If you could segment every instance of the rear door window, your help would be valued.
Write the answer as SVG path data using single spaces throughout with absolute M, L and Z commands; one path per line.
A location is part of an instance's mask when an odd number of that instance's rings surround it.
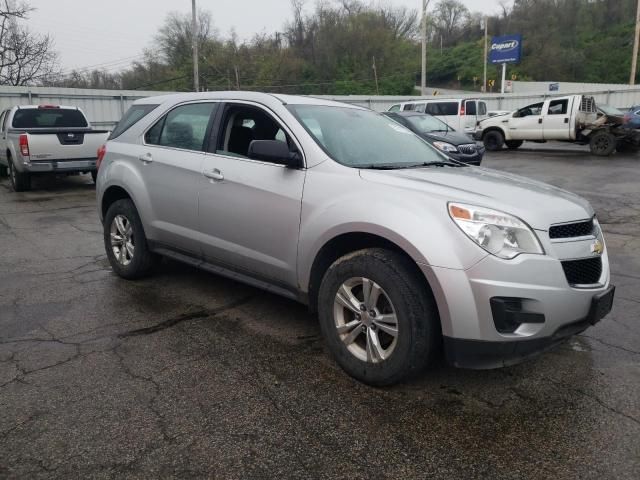
M 149 129 L 145 135 L 145 143 L 167 147 L 198 151 L 204 151 L 207 134 L 212 116 L 217 107 L 217 103 L 206 102 L 182 105 L 173 109 Z
M 466 101 L 465 106 L 465 113 L 468 115 L 477 115 L 476 102 L 475 100 L 469 100 L 471 101 Z
M 46 107 L 41 107 L 37 108 L 25 108 L 16 110 L 13 118 L 12 127 L 19 129 L 42 128 L 81 128 L 88 127 L 88 123 L 81 111 L 74 109 L 66 109 Z
M 436 102 L 428 103 L 426 108 L 426 112 L 432 115 L 441 116 L 458 116 L 458 102 Z
M 550 102 L 548 109 L 548 115 L 562 115 L 567 113 L 568 107 L 568 99 L 561 100 L 555 100 Z
M 159 105 L 133 105 L 124 115 L 110 135 L 109 140 L 114 139 L 121 135 L 138 122 L 157 107 Z

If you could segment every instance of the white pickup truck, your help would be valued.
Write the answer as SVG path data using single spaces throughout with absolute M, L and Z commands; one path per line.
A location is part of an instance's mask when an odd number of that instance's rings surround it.
M 542 143 L 548 141 L 563 141 L 582 144 L 589 144 L 592 154 L 606 156 L 617 150 L 626 150 L 640 146 L 640 131 L 621 127 L 621 119 L 615 117 L 605 108 L 598 108 L 593 97 L 581 95 L 573 95 L 564 97 L 553 97 L 506 114 L 494 116 L 478 122 L 474 138 L 483 142 L 487 150 L 493 151 L 502 149 L 505 145 L 510 149 L 518 149 L 525 140 Z
M 31 189 L 31 178 L 32 174 L 49 173 L 73 174 L 91 173 L 95 182 L 97 152 L 98 148 L 105 143 L 110 133 L 106 130 L 93 130 L 83 112 L 76 107 L 49 105 L 16 106 L 0 113 L 0 176 L 9 174 L 14 191 L 23 191 Z

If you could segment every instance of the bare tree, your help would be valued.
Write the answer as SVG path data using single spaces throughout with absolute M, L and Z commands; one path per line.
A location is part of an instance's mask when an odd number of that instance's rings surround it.
M 469 10 L 458 0 L 441 0 L 436 4 L 433 15 L 433 18 L 438 36 L 442 36 L 444 44 L 449 45 L 455 42 L 469 14 Z
M 47 35 L 38 35 L 33 33 L 25 26 L 20 24 L 20 21 L 27 19 L 29 13 L 32 9 L 24 2 L 17 3 L 11 0 L 1 0 L 0 5 L 0 84 L 17 86 L 42 83 L 52 77 L 55 73 L 57 61 L 57 55 L 53 49 L 53 40 Z

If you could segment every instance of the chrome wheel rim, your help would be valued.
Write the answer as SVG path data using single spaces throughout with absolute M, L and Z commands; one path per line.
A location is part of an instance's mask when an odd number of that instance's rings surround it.
M 112 251 L 115 258 L 121 265 L 126 266 L 130 264 L 134 256 L 135 248 L 132 224 L 125 216 L 120 214 L 115 216 L 111 223 L 110 230 L 110 239 Z
M 336 293 L 333 310 L 335 326 L 340 339 L 351 354 L 360 360 L 370 363 L 379 363 L 388 359 L 392 354 L 397 345 L 398 325 L 396 311 L 388 295 L 376 282 L 364 277 L 355 277 L 349 279 L 342 284 Z

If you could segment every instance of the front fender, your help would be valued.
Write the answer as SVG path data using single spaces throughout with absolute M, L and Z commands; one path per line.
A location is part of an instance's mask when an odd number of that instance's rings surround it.
M 448 216 L 446 199 L 397 187 L 375 185 L 362 180 L 310 170 L 305 188 L 300 234 L 298 272 L 299 284 L 303 290 L 307 290 L 314 261 L 323 246 L 336 237 L 348 233 L 365 233 L 378 236 L 395 244 L 411 257 L 417 264 L 455 269 L 467 269 L 485 257 L 486 253 L 471 242 Z

